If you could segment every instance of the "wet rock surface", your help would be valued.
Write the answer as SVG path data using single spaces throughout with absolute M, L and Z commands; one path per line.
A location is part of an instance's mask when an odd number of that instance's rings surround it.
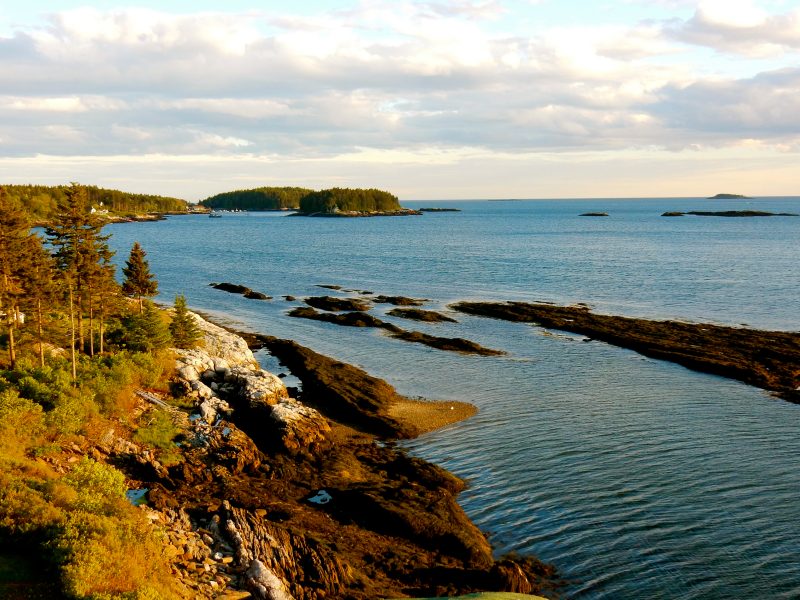
M 337 312 L 340 311 L 365 311 L 369 309 L 371 305 L 367 301 L 349 298 L 340 298 L 329 296 L 323 296 L 319 297 L 308 297 L 303 301 L 308 305 L 318 309 Z
M 336 314 L 316 312 L 313 308 L 300 307 L 294 309 L 288 313 L 289 316 L 327 322 L 345 326 L 379 328 L 388 332 L 392 337 L 406 341 L 425 345 L 441 350 L 486 356 L 504 355 L 504 352 L 484 347 L 479 344 L 463 338 L 451 338 L 435 336 L 421 332 L 405 330 L 391 323 L 386 322 L 363 311 L 356 311 Z
M 439 323 L 440 322 L 450 322 L 455 323 L 457 320 L 436 311 L 410 308 L 396 308 L 387 312 L 388 315 L 416 321 Z
M 796 403 L 800 402 L 800 332 L 765 331 L 701 323 L 697 324 L 672 321 L 657 321 L 592 313 L 587 306 L 561 306 L 516 302 L 501 303 L 487 302 L 461 302 L 451 305 L 453 309 L 466 314 L 537 324 L 544 327 L 569 331 L 619 346 L 632 349 L 651 357 L 671 361 L 692 369 L 736 379 L 752 385 L 776 392 L 782 397 Z
M 254 291 L 248 287 L 237 284 L 224 282 L 222 283 L 210 283 L 209 285 L 214 288 L 219 290 L 242 295 L 246 298 L 250 299 L 265 300 L 271 300 L 272 297 L 260 292 Z
M 372 298 L 375 303 L 384 304 L 391 304 L 397 306 L 421 306 L 428 300 L 401 296 L 393 296 L 379 295 Z

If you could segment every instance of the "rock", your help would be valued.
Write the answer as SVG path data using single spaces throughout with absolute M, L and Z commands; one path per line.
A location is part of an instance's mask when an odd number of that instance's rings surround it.
M 260 292 L 258 292 L 251 290 L 249 290 L 243 294 L 245 298 L 251 299 L 264 300 L 271 300 L 272 297 Z
M 278 427 L 283 446 L 286 450 L 293 451 L 307 448 L 313 444 L 324 441 L 331 430 L 327 420 L 316 410 L 290 398 L 284 398 L 272 407 L 271 419 Z
M 370 308 L 370 304 L 362 300 L 347 298 L 338 298 L 330 296 L 322 297 L 310 297 L 305 299 L 306 304 L 318 309 L 330 311 L 365 311 Z
M 222 283 L 214 283 L 208 284 L 212 287 L 219 290 L 237 294 L 244 294 L 250 290 L 250 288 L 241 285 L 224 282 Z
M 609 217 L 608 213 L 604 212 L 587 212 L 579 215 L 579 216 L 590 217 Z
M 391 304 L 397 306 L 422 306 L 427 299 L 421 299 L 398 296 L 390 296 L 380 295 L 373 298 L 373 301 L 377 303 Z
M 266 371 L 236 368 L 231 371 L 230 378 L 234 380 L 239 388 L 239 397 L 251 407 L 259 405 L 272 405 L 289 396 L 285 386 L 280 378 L 273 374 Z
M 246 585 L 255 595 L 255 597 L 264 600 L 295 600 L 288 592 L 284 583 L 269 569 L 260 561 L 260 560 L 254 559 L 245 574 L 246 580 Z
M 457 322 L 456 320 L 441 313 L 435 311 L 412 308 L 395 308 L 387 312 L 388 315 L 413 320 L 427 322 Z

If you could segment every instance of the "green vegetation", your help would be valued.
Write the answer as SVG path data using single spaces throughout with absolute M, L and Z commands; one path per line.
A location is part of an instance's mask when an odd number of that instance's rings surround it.
M 183 295 L 178 295 L 175 299 L 173 316 L 169 326 L 170 333 L 172 338 L 173 346 L 182 349 L 190 349 L 196 347 L 202 338 L 202 334 L 194 318 L 188 313 L 186 300 Z
M 133 245 L 130 252 L 129 258 L 122 270 L 125 279 L 122 285 L 122 292 L 127 295 L 138 299 L 140 314 L 143 310 L 143 297 L 154 297 L 158 292 L 158 286 L 154 275 L 150 272 L 149 265 L 145 258 L 146 254 L 137 241 Z
M 184 598 L 172 577 L 159 532 L 142 511 L 125 499 L 125 474 L 103 461 L 109 436 L 118 437 L 148 449 L 165 465 L 177 464 L 182 456 L 175 443 L 178 430 L 167 413 L 155 409 L 138 412 L 135 389 L 168 390 L 167 380 L 174 369 L 168 314 L 147 301 L 126 300 L 117 281 L 102 222 L 92 213 L 88 189 L 73 184 L 63 192 L 53 210 L 57 216 L 46 230 L 49 244 L 30 231 L 28 218 L 17 200 L 0 188 L 0 598 L 21 588 L 33 590 L 38 596 L 115 600 Z M 147 266 L 140 247 L 134 264 Z M 154 291 L 149 288 L 135 291 L 140 297 Z
M 318 191 L 295 187 L 261 187 L 248 190 L 239 190 L 215 195 L 200 202 L 202 206 L 217 210 L 276 210 L 297 209 L 304 213 L 318 213 L 357 212 L 361 213 L 398 211 L 402 209 L 396 196 L 384 191 L 375 189 L 361 189 L 335 188 Z
M 366 212 L 378 212 L 397 211 L 402 209 L 397 197 L 388 192 L 376 189 L 365 189 L 334 188 L 311 193 L 301 199 L 300 208 L 301 212 L 306 213 Z
M 187 201 L 175 198 L 125 192 L 93 186 L 81 186 L 86 192 L 88 204 L 101 214 L 106 211 L 116 216 L 131 216 L 139 214 L 185 212 L 188 208 Z M 55 186 L 31 185 L 8 185 L 4 186 L 8 196 L 23 207 L 32 223 L 48 223 L 55 217 L 59 203 L 63 201 L 75 184 Z
M 296 187 L 261 187 L 253 189 L 231 191 L 212 196 L 200 202 L 200 205 L 216 210 L 243 210 L 258 211 L 295 209 L 299 208 L 301 199 L 313 191 L 309 189 Z

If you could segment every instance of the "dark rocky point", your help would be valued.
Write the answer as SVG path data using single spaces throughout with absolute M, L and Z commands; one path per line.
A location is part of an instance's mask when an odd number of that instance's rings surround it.
M 775 392 L 790 401 L 800 404 L 800 332 L 764 331 L 703 323 L 699 324 L 670 321 L 658 321 L 616 316 L 594 314 L 585 306 L 557 306 L 516 302 L 501 303 L 487 302 L 459 302 L 450 307 L 462 313 L 536 324 L 544 327 L 582 334 L 591 338 L 634 350 L 650 357 L 671 361 L 695 370 L 728 377 Z
M 435 311 L 410 308 L 396 308 L 387 312 L 388 315 L 407 319 L 425 322 L 432 322 L 436 323 L 441 322 L 457 322 L 456 320 L 441 313 Z

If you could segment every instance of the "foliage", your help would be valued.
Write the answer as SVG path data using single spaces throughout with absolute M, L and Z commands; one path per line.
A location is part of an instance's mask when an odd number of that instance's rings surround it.
M 116 214 L 126 215 L 148 213 L 187 212 L 188 205 L 186 201 L 175 198 L 125 192 L 93 186 L 85 186 L 90 205 L 99 211 L 106 210 Z M 64 200 L 70 186 L 14 185 L 5 186 L 9 196 L 23 206 L 32 222 L 43 223 L 50 221 L 56 215 L 58 203 Z
M 187 311 L 186 300 L 182 294 L 175 297 L 174 312 L 169 327 L 172 338 L 173 347 L 181 349 L 190 349 L 196 347 L 202 338 L 202 334 L 193 316 Z
M 151 302 L 145 301 L 142 313 L 135 313 L 129 314 L 121 319 L 120 326 L 117 330 L 109 334 L 111 339 L 118 347 L 138 352 L 148 352 L 168 347 L 171 341 L 169 330 L 161 314 Z
M 63 479 L 64 483 L 72 487 L 76 492 L 75 507 L 81 510 L 99 514 L 111 514 L 125 499 L 126 488 L 124 475 L 112 467 L 88 458 L 82 458 Z
M 333 213 L 338 211 L 345 212 L 379 212 L 400 210 L 401 208 L 397 197 L 385 191 L 374 189 L 334 188 L 308 194 L 301 199 L 300 210 L 305 213 Z
M 200 202 L 201 205 L 212 209 L 233 210 L 245 210 L 258 211 L 267 210 L 298 209 L 301 199 L 313 190 L 296 187 L 260 187 L 254 189 L 226 192 L 212 196 Z
M 156 295 L 158 291 L 158 286 L 155 277 L 150 271 L 148 262 L 145 258 L 146 254 L 138 242 L 134 242 L 130 252 L 129 258 L 122 270 L 125 277 L 122 287 L 122 292 L 128 296 L 132 296 L 138 299 L 140 303 L 140 313 L 143 309 L 141 301 L 142 297 L 151 297 Z

